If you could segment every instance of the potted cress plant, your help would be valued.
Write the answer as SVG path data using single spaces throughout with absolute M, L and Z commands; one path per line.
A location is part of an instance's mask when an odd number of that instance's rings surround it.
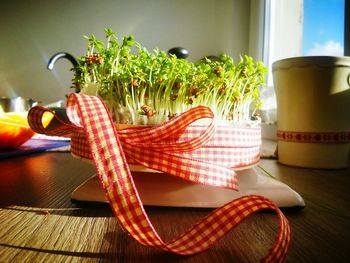
M 100 96 L 106 103 L 110 110 L 116 123 L 150 125 L 159 124 L 195 106 L 202 105 L 210 107 L 218 119 L 234 125 L 243 125 L 250 123 L 255 111 L 261 104 L 259 97 L 260 88 L 264 81 L 266 69 L 261 62 L 256 62 L 249 56 L 242 57 L 237 65 L 229 55 L 220 55 L 219 60 L 215 61 L 206 58 L 196 63 L 184 59 L 180 59 L 173 55 L 168 55 L 164 52 L 157 49 L 149 51 L 134 40 L 133 36 L 125 37 L 120 41 L 111 29 L 105 29 L 106 37 L 106 43 L 99 40 L 93 35 L 84 37 L 88 41 L 87 54 L 78 59 L 78 65 L 73 68 L 74 74 L 73 84 L 74 88 L 85 94 Z

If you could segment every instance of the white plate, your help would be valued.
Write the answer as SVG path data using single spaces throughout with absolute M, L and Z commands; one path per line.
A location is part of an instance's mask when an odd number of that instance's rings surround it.
M 260 173 L 259 168 L 253 168 L 238 172 L 239 192 L 228 189 L 203 185 L 190 182 L 172 176 L 157 172 L 158 173 L 133 172 L 133 177 L 141 199 L 144 205 L 180 207 L 192 207 L 215 208 L 220 206 L 234 199 L 247 195 L 256 194 L 264 196 L 274 201 L 280 207 L 304 207 L 305 203 L 300 195 L 288 186 L 264 174 Z M 93 176 L 82 184 L 72 193 L 71 197 L 73 201 L 94 202 L 106 202 L 105 195 L 99 180 L 97 176 Z

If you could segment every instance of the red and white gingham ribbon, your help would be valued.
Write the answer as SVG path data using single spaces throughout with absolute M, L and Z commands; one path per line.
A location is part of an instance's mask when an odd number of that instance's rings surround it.
M 109 202 L 119 222 L 128 233 L 141 244 L 157 248 L 170 252 L 183 255 L 192 255 L 203 251 L 207 249 L 246 218 L 257 211 L 268 209 L 276 211 L 280 221 L 279 233 L 274 245 L 262 260 L 264 262 L 281 262 L 285 259 L 290 241 L 290 229 L 287 219 L 273 202 L 261 196 L 254 195 L 242 197 L 232 201 L 215 210 L 179 237 L 167 243 L 161 239 L 151 223 L 144 209 L 133 180 L 124 151 L 132 155 L 136 151 L 132 158 L 148 167 L 155 168 L 181 178 L 195 182 L 232 188 L 237 188 L 237 179 L 232 169 L 215 164 L 176 155 L 176 152 L 189 151 L 195 151 L 208 143 L 215 132 L 215 128 L 212 122 L 198 137 L 191 140 L 174 143 L 165 143 L 158 140 L 158 138 L 168 138 L 167 134 L 175 135 L 184 130 L 194 120 L 202 118 L 213 118 L 211 111 L 204 107 L 197 108 L 175 118 L 165 124 L 166 129 L 155 127 L 137 131 L 135 130 L 117 131 L 105 104 L 97 97 L 78 94 L 71 94 L 67 103 L 67 112 L 72 124 L 66 124 L 58 122 L 51 124 L 46 129 L 41 125 L 41 118 L 46 109 L 39 107 L 33 108 L 28 115 L 29 123 L 34 130 L 41 133 L 52 135 L 70 136 L 72 141 L 80 142 L 84 140 L 88 142 L 90 153 Z M 171 153 L 167 156 L 161 156 L 165 153 Z

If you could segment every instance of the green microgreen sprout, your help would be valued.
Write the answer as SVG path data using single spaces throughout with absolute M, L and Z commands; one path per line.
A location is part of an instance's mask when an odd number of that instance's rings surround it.
M 163 51 L 156 49 L 151 52 L 135 41 L 133 36 L 126 36 L 120 42 L 112 28 L 105 29 L 106 43 L 99 40 L 93 35 L 84 36 L 88 44 L 86 55 L 78 58 L 78 66 L 73 68 L 74 73 L 73 84 L 75 89 L 87 94 L 100 96 L 106 103 L 117 123 L 142 124 L 159 124 L 178 114 L 183 112 L 192 107 L 202 105 L 210 107 L 218 119 L 237 125 L 250 121 L 251 117 L 255 110 L 260 108 L 261 104 L 259 93 L 265 81 L 266 67 L 260 62 L 256 62 L 250 57 L 246 55 L 241 57 L 239 63 L 235 64 L 232 57 L 224 54 L 217 60 L 203 59 L 196 64 L 184 59 L 180 59 L 173 55 L 168 55 Z

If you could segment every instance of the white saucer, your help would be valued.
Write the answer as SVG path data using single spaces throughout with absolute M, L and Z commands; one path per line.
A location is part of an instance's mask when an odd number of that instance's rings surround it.
M 239 192 L 228 189 L 203 185 L 190 182 L 171 176 L 162 173 L 146 172 L 140 167 L 141 171 L 136 169 L 132 174 L 141 199 L 144 205 L 179 207 L 189 207 L 216 208 L 232 200 L 245 195 L 256 194 L 264 196 L 274 201 L 278 206 L 283 208 L 292 207 L 304 208 L 305 204 L 304 201 L 298 193 L 285 184 L 276 180 L 271 177 L 266 175 L 257 167 L 236 172 L 238 173 Z M 105 195 L 101 185 L 96 175 L 87 180 L 74 190 L 71 196 L 72 201 L 87 202 L 106 202 Z

